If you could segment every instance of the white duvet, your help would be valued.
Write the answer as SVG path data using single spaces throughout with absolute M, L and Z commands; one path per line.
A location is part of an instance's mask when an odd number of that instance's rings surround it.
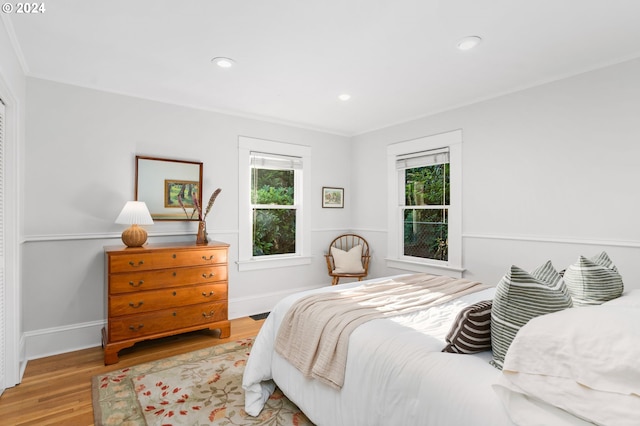
M 245 410 L 252 415 L 257 416 L 276 385 L 317 425 L 337 426 L 342 425 L 386 426 L 441 425 L 487 425 L 496 426 L 513 424 L 491 386 L 502 373 L 489 364 L 491 351 L 475 355 L 460 355 L 440 352 L 445 345 L 445 335 L 459 310 L 478 301 L 492 299 L 495 289 L 491 288 L 465 296 L 449 303 L 392 319 L 373 320 L 357 328 L 350 337 L 344 386 L 337 390 L 312 379 L 308 379 L 274 352 L 274 343 L 280 323 L 291 305 L 302 296 L 313 293 L 340 290 L 363 283 L 354 283 L 295 294 L 282 300 L 269 315 L 255 341 L 243 378 L 243 386 L 246 395 Z

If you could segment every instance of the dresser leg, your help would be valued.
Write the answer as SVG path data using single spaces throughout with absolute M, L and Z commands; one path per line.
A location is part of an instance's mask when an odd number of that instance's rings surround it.
M 136 342 L 136 340 L 129 340 L 123 342 L 109 343 L 107 333 L 104 327 L 102 330 L 102 345 L 104 352 L 104 364 L 107 365 L 114 364 L 119 362 L 119 358 L 118 354 L 120 350 L 133 346 Z
M 108 342 L 104 347 L 104 364 L 107 365 L 114 364 L 119 362 L 119 358 L 118 354 L 120 350 L 131 347 L 138 341 L 146 340 L 144 339 L 140 339 L 136 340 L 129 340 L 122 342 L 118 342 L 110 344 Z
M 109 348 L 106 348 L 104 352 L 104 364 L 107 365 L 114 364 L 119 362 L 118 351 L 119 350 L 109 350 Z
M 230 336 L 230 323 L 231 322 L 227 321 L 225 323 L 221 325 L 216 327 L 220 330 L 220 333 L 219 338 L 223 339 L 224 338 L 229 338 Z

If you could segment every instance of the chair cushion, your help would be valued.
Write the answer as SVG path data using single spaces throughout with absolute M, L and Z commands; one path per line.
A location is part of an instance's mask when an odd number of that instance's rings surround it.
M 356 245 L 348 251 L 341 250 L 335 247 L 331 247 L 331 255 L 333 256 L 335 268 L 333 272 L 336 273 L 364 273 L 364 269 L 362 263 L 362 245 Z

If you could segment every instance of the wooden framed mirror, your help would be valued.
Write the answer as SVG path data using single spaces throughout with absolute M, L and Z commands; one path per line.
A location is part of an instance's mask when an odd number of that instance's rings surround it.
M 136 156 L 136 170 L 135 197 L 136 201 L 145 201 L 153 220 L 169 220 L 194 221 L 198 220 L 198 215 L 195 211 L 193 198 L 197 195 L 197 200 L 201 202 L 202 197 L 203 162 L 188 161 L 142 156 Z

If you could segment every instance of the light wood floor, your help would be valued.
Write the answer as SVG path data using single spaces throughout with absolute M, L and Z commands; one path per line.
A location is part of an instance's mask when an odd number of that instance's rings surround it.
M 241 318 L 231 321 L 231 336 L 226 339 L 217 339 L 218 331 L 209 331 L 205 330 L 151 341 L 142 342 L 119 352 L 120 363 L 105 366 L 102 349 L 98 347 L 35 360 L 28 362 L 22 383 L 15 387 L 6 390 L 0 397 L 0 424 L 16 426 L 21 425 L 65 425 L 76 426 L 93 425 L 93 413 L 91 395 L 91 378 L 96 375 L 134 365 L 200 349 L 238 339 L 255 336 L 265 320 L 255 321 L 249 318 Z

